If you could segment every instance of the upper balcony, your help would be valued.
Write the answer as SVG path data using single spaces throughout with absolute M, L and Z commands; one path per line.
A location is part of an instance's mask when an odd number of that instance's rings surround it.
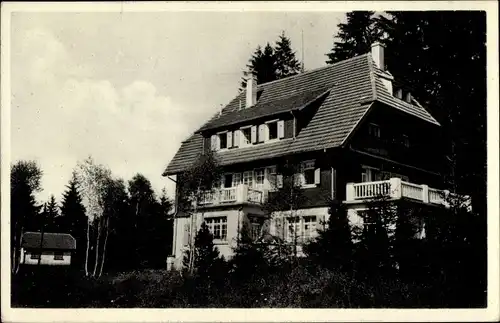
M 253 188 L 248 187 L 248 185 L 242 184 L 237 185 L 239 186 L 227 188 L 215 189 L 209 192 L 205 192 L 199 204 L 201 206 L 217 206 L 226 205 L 245 204 L 243 203 L 252 204 L 262 204 L 265 200 L 264 191 Z
M 466 207 L 470 208 L 470 198 L 467 196 L 459 196 L 448 191 L 432 188 L 425 184 L 421 185 L 403 181 L 399 178 L 392 178 L 388 180 L 359 183 L 348 183 L 346 186 L 346 203 L 352 204 L 365 202 L 380 197 L 384 197 L 396 200 L 403 198 L 428 204 L 437 205 L 441 205 L 446 207 L 450 206 L 450 198 L 460 198 Z

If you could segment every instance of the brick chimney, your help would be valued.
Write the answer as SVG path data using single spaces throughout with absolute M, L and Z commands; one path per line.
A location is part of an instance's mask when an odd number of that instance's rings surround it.
M 248 108 L 256 104 L 257 98 L 257 83 L 256 76 L 251 73 L 250 74 L 247 78 L 246 89 L 246 103 L 245 108 Z
M 378 68 L 382 70 L 385 70 L 385 66 L 384 55 L 385 46 L 379 42 L 374 42 L 371 46 L 371 54 L 374 61 Z

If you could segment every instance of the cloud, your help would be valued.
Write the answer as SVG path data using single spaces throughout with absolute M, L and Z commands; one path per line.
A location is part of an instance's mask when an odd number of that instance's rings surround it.
M 103 79 L 93 79 L 91 68 L 75 64 L 64 45 L 47 30 L 28 30 L 13 44 L 12 67 L 12 159 L 37 159 L 44 172 L 43 182 L 44 190 L 41 199 L 53 193 L 59 198 L 76 163 L 90 154 L 100 163 L 108 165 L 114 174 L 128 180 L 139 171 L 149 178 L 157 190 L 164 186 L 172 193 L 172 187 L 167 179 L 161 177 L 162 170 L 175 153 L 181 141 L 185 139 L 197 124 L 196 111 L 179 105 L 168 96 L 158 95 L 156 86 L 146 80 L 137 80 L 121 88 L 116 88 L 110 81 Z

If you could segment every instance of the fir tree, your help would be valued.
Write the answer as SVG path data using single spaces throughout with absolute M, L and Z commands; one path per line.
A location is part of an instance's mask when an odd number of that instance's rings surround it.
M 347 215 L 347 211 L 343 205 L 331 200 L 329 208 L 329 218 L 327 223 L 323 229 L 319 230 L 318 235 L 315 240 L 305 246 L 305 252 L 313 262 L 321 265 L 327 268 L 333 269 L 334 268 L 342 270 L 349 271 L 352 264 L 352 258 L 353 246 L 351 229 Z
M 63 195 L 61 206 L 61 222 L 64 228 L 62 232 L 71 234 L 76 240 L 76 251 L 72 263 L 81 269 L 85 261 L 86 235 L 87 223 L 88 219 L 86 215 L 85 208 L 82 203 L 82 198 L 78 189 L 78 182 L 76 172 L 73 172 L 70 180 Z
M 249 74 L 253 74 L 256 78 L 258 84 L 270 82 L 278 79 L 277 64 L 277 60 L 274 49 L 268 42 L 263 50 L 259 45 L 250 59 L 247 65 L 247 71 L 244 72 L 245 77 L 242 79 L 241 87 L 243 90 L 246 86 L 246 78 Z
M 10 220 L 11 226 L 11 246 L 12 250 L 11 257 L 12 272 L 17 273 L 19 266 L 21 239 L 23 232 L 36 229 L 33 225 L 37 216 L 40 211 L 40 206 L 37 205 L 34 195 L 35 192 L 41 191 L 41 182 L 42 172 L 36 162 L 32 161 L 17 161 L 11 168 L 11 216 Z
M 355 56 L 367 53 L 371 51 L 371 45 L 374 41 L 379 39 L 381 35 L 377 26 L 373 11 L 355 11 L 347 13 L 347 22 L 338 24 L 339 31 L 336 37 L 339 41 L 334 41 L 334 45 L 330 53 L 325 54 L 328 57 L 327 64 L 332 64 Z
M 296 58 L 295 52 L 291 49 L 291 43 L 290 39 L 286 36 L 284 30 L 275 45 L 276 69 L 277 80 L 278 79 L 298 74 L 301 70 L 301 64 Z

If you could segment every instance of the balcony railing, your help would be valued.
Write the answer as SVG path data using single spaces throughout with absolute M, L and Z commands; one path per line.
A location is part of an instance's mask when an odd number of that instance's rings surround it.
M 428 185 L 420 185 L 403 181 L 398 178 L 392 178 L 388 180 L 370 182 L 358 183 L 348 183 L 346 187 L 346 201 L 351 203 L 364 201 L 380 197 L 395 199 L 405 198 L 430 204 L 449 206 L 449 199 L 454 197 L 463 201 L 467 207 L 470 207 L 470 199 L 466 196 L 460 196 L 453 194 L 446 190 L 440 190 L 426 186 Z
M 241 184 L 236 187 L 217 189 L 204 193 L 199 204 L 204 206 L 219 205 L 223 205 L 245 203 L 259 204 L 263 203 L 264 192 L 253 188 L 249 188 L 247 185 Z

